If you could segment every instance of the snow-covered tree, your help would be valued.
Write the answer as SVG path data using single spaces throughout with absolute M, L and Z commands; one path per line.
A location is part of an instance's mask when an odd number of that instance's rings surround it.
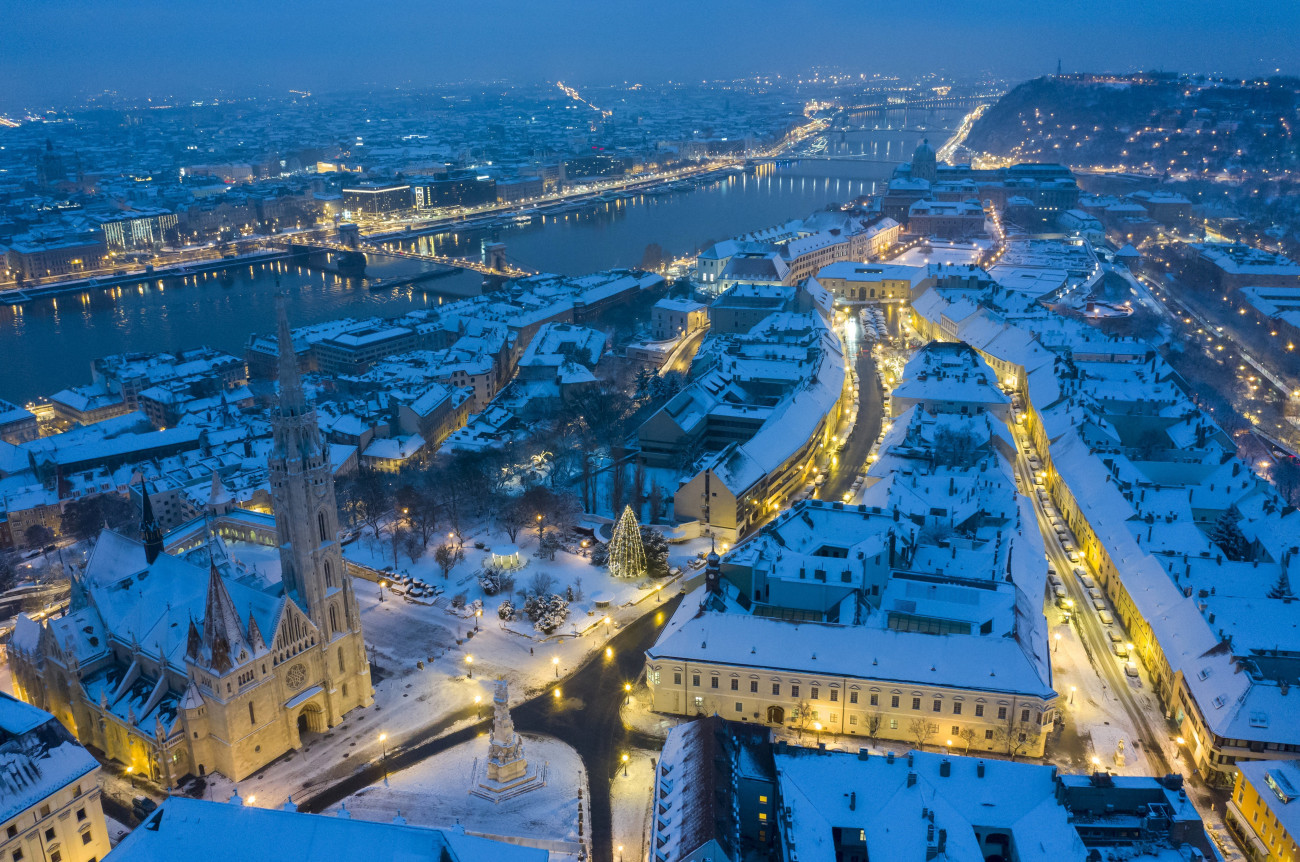
M 502 601 L 498 607 L 498 618 L 504 621 L 511 621 L 515 619 L 516 615 L 515 605 L 508 597 Z
M 668 573 L 668 560 L 669 546 L 667 540 L 659 530 L 646 526 L 641 526 L 639 532 L 645 556 L 646 572 L 653 577 L 666 577 Z
M 486 596 L 493 596 L 499 594 L 508 594 L 513 590 L 515 581 L 513 576 L 499 569 L 488 566 L 477 579 Z
M 628 506 L 624 510 L 614 528 L 610 543 L 608 564 L 611 575 L 622 578 L 637 578 L 643 576 L 647 570 L 646 555 L 641 531 L 632 508 Z

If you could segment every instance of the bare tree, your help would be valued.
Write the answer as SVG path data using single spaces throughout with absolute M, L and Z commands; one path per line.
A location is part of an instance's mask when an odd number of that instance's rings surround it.
M 802 741 L 803 734 L 812 728 L 815 720 L 815 713 L 807 700 L 800 700 L 795 708 L 795 713 L 793 717 L 793 727 L 796 733 L 797 741 Z
M 883 722 L 883 716 L 878 710 L 867 714 L 865 717 L 865 726 L 868 739 L 876 741 L 878 733 Z
M 498 519 L 501 529 L 505 532 L 512 543 L 516 541 L 518 534 L 531 520 L 528 510 L 520 498 L 511 498 L 502 505 Z
M 908 729 L 909 735 L 916 744 L 918 749 L 923 751 L 926 743 L 937 733 L 937 725 L 933 724 L 925 718 L 914 718 L 909 722 Z
M 651 523 L 658 523 L 663 513 L 664 495 L 664 490 L 659 484 L 653 484 L 648 495 L 649 509 L 649 519 Z
M 452 568 L 463 559 L 463 550 L 449 543 L 444 543 L 437 548 L 434 555 L 435 561 L 443 571 L 444 579 L 449 578 L 449 574 Z
M 959 731 L 958 735 L 964 744 L 964 753 L 968 755 L 971 744 L 977 739 L 977 734 L 973 728 L 967 727 Z
M 995 730 L 995 737 L 1006 752 L 1013 760 L 1027 749 L 1033 736 L 1037 735 L 1038 730 L 1031 722 L 1018 720 L 1013 709 L 1008 709 L 1006 716 Z
M 542 571 L 537 571 L 528 584 L 527 590 L 533 595 L 538 596 L 543 596 L 549 594 L 555 583 L 555 578 L 549 573 Z

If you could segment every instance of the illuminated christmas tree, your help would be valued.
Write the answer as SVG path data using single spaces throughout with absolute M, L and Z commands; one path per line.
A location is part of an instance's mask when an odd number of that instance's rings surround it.
M 625 578 L 637 578 L 643 576 L 647 569 L 645 552 L 638 523 L 631 507 L 627 506 L 615 526 L 608 548 L 608 562 L 610 573 L 616 577 Z

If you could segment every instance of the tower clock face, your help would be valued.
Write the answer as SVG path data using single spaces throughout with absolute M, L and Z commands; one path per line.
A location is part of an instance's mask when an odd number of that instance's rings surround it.
M 291 690 L 296 690 L 302 687 L 305 683 L 307 674 L 305 666 L 301 663 L 297 663 L 289 669 L 286 679 L 286 683 Z

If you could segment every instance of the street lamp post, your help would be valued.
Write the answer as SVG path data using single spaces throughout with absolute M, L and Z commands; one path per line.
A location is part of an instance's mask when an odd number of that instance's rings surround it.
M 1059 652 L 1059 648 L 1062 637 L 1059 632 L 1054 635 L 1055 642 L 1054 645 L 1054 653 Z
M 386 785 L 388 782 L 388 777 L 387 754 L 386 743 L 387 735 L 385 731 L 379 735 L 379 741 L 381 742 L 382 752 L 382 759 L 384 775 L 384 781 Z
M 629 755 L 625 753 L 622 755 L 623 771 L 624 777 L 628 777 L 628 769 Z
M 467 667 L 467 678 L 472 680 L 473 676 L 472 670 L 473 658 L 472 655 L 466 655 L 465 660 Z
M 1069 704 L 1073 706 L 1074 697 L 1077 687 L 1071 684 L 1070 689 L 1070 693 Z
M 476 707 L 477 713 L 477 717 L 481 719 L 482 715 L 481 703 L 482 699 L 480 695 L 475 695 L 474 700 Z
M 482 609 L 480 608 L 475 610 L 475 630 L 476 632 L 480 630 L 479 622 L 481 618 L 482 614 Z
M 384 603 L 385 599 L 384 590 L 388 585 L 386 580 L 379 580 L 379 601 Z
M 553 656 L 552 661 L 554 672 L 555 678 L 558 679 L 558 666 L 559 660 L 558 656 Z
M 625 699 L 625 705 L 630 704 L 630 693 L 632 687 L 630 683 L 624 683 Z

